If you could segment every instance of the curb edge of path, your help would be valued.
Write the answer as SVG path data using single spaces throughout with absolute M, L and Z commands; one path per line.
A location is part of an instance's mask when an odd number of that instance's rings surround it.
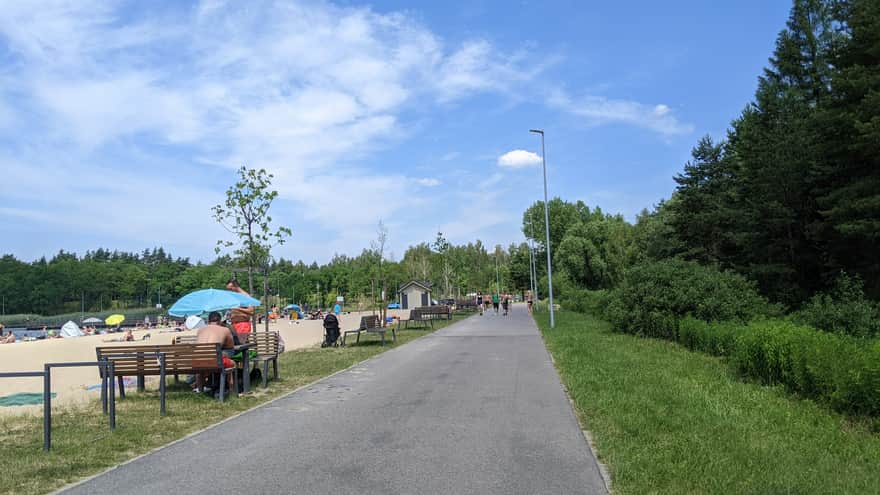
M 567 387 L 561 377 L 553 355 L 547 346 L 543 333 L 535 322 L 537 328 L 546 351 L 549 356 L 560 383 L 569 402 L 572 412 L 577 420 L 584 438 L 593 455 L 607 492 L 612 495 L 612 482 L 609 470 L 605 464 L 599 460 L 599 454 L 596 448 L 591 434 L 588 430 L 584 428 L 586 422 L 578 413 L 575 403 Z M 534 323 L 534 316 L 532 319 Z
M 325 380 L 369 362 L 385 354 L 402 348 L 411 343 L 432 335 L 434 330 L 408 342 L 398 347 L 394 347 L 328 375 L 319 378 L 272 399 L 235 414 L 220 421 L 190 433 L 182 437 L 148 451 L 95 474 L 65 485 L 48 493 L 52 495 L 56 495 L 90 481 L 154 453 L 173 446 L 192 437 L 217 427 L 260 408 L 271 404 Z

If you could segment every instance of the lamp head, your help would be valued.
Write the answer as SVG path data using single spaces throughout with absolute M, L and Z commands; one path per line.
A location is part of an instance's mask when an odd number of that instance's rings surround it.
M 542 130 L 534 129 L 530 129 L 530 131 L 529 132 L 543 135 L 544 133 L 544 131 Z

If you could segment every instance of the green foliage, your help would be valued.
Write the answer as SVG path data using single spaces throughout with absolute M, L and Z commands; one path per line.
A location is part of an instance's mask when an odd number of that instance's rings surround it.
M 597 314 L 601 314 L 608 303 L 608 291 L 604 290 L 595 290 L 581 289 L 569 287 L 564 290 L 559 298 L 559 303 L 563 309 L 582 313 Z
M 593 214 L 586 221 L 578 220 L 568 228 L 554 255 L 555 262 L 561 272 L 565 272 L 570 280 L 577 286 L 590 289 L 611 288 L 622 280 L 625 269 L 631 264 L 634 257 L 632 250 L 632 238 L 633 228 L 621 216 L 599 215 Z
M 288 227 L 279 227 L 273 231 L 271 227 L 272 219 L 269 212 L 272 203 L 277 197 L 277 191 L 270 191 L 272 176 L 264 169 L 249 169 L 243 166 L 238 171 L 238 181 L 226 191 L 226 198 L 225 202 L 212 208 L 214 219 L 237 238 L 238 246 L 234 252 L 248 269 L 249 281 L 249 291 L 254 293 L 253 277 L 252 272 L 258 267 L 265 266 L 269 260 L 271 248 L 274 244 L 283 244 L 286 238 L 293 234 Z M 237 242 L 226 240 L 217 240 L 216 252 L 219 254 L 223 248 L 235 246 Z
M 610 302 L 605 314 L 618 331 L 675 340 L 677 336 L 679 319 L 689 316 L 706 321 L 720 321 L 725 320 L 748 321 L 756 316 L 769 313 L 772 309 L 764 298 L 759 295 L 752 284 L 741 276 L 731 272 L 723 272 L 714 268 L 676 259 L 640 264 L 627 271 L 626 280 L 609 295 Z
M 843 273 L 837 280 L 835 287 L 830 291 L 817 294 L 800 310 L 792 315 L 792 319 L 797 322 L 830 332 L 858 337 L 872 337 L 880 334 L 880 307 L 875 303 L 866 299 L 863 290 L 863 285 L 859 277 L 851 277 Z
M 736 348 L 736 339 L 743 327 L 742 323 L 734 321 L 726 321 L 714 323 L 710 323 L 688 316 L 678 322 L 679 342 L 689 349 L 719 356 L 727 356 L 733 353 Z
M 739 372 L 768 384 L 783 384 L 790 390 L 804 396 L 826 402 L 839 411 L 853 414 L 880 415 L 880 354 L 876 346 L 870 346 L 858 341 L 780 320 L 765 320 L 751 323 L 737 335 L 733 361 Z

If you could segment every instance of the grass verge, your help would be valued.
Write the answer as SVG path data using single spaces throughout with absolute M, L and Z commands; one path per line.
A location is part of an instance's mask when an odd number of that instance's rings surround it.
M 304 385 L 365 360 L 391 348 L 398 347 L 431 331 L 403 329 L 399 332 L 396 344 L 380 347 L 377 337 L 367 336 L 360 344 L 342 348 L 312 348 L 288 352 L 279 357 L 279 380 L 270 380 L 267 390 L 254 383 L 251 394 L 229 399 L 223 404 L 208 396 L 192 393 L 186 385 L 168 385 L 167 415 L 160 418 L 158 392 L 148 390 L 144 393 L 133 392 L 117 402 L 117 429 L 111 433 L 98 401 L 82 407 L 53 408 L 52 449 L 48 454 L 42 451 L 42 416 L 16 416 L 0 417 L 0 444 L 3 454 L 1 494 L 38 494 L 48 492 L 118 464 L 298 388 Z M 434 331 L 462 318 L 457 317 L 452 321 L 437 321 Z
M 689 351 L 674 343 L 613 333 L 607 323 L 585 314 L 562 312 L 556 314 L 556 328 L 550 331 L 548 312 L 535 315 L 544 339 L 586 429 L 591 432 L 601 461 L 608 465 L 615 494 L 676 493 L 764 493 L 813 494 L 880 493 L 880 437 L 865 424 L 855 422 L 810 401 L 794 398 L 780 387 L 767 387 L 739 380 L 724 360 Z

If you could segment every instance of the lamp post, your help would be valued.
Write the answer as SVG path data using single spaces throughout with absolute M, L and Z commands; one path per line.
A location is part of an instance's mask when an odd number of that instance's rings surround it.
M 555 327 L 553 300 L 551 257 L 550 239 L 549 230 L 549 219 L 546 164 L 544 140 L 544 130 L 531 129 L 530 132 L 540 134 L 542 145 L 542 157 L 544 185 L 544 200 L 545 222 L 546 247 L 547 253 L 548 286 L 549 296 L 550 324 L 551 329 Z
M 500 278 L 499 274 L 498 255 L 499 253 L 496 247 L 495 257 L 496 285 L 496 293 L 500 293 Z
M 536 301 L 539 299 L 537 287 L 537 277 L 536 264 L 537 262 L 535 254 L 533 225 L 534 221 L 533 215 L 530 215 L 529 227 L 530 231 L 529 247 L 530 255 L 530 274 L 532 281 L 532 290 L 533 300 Z

